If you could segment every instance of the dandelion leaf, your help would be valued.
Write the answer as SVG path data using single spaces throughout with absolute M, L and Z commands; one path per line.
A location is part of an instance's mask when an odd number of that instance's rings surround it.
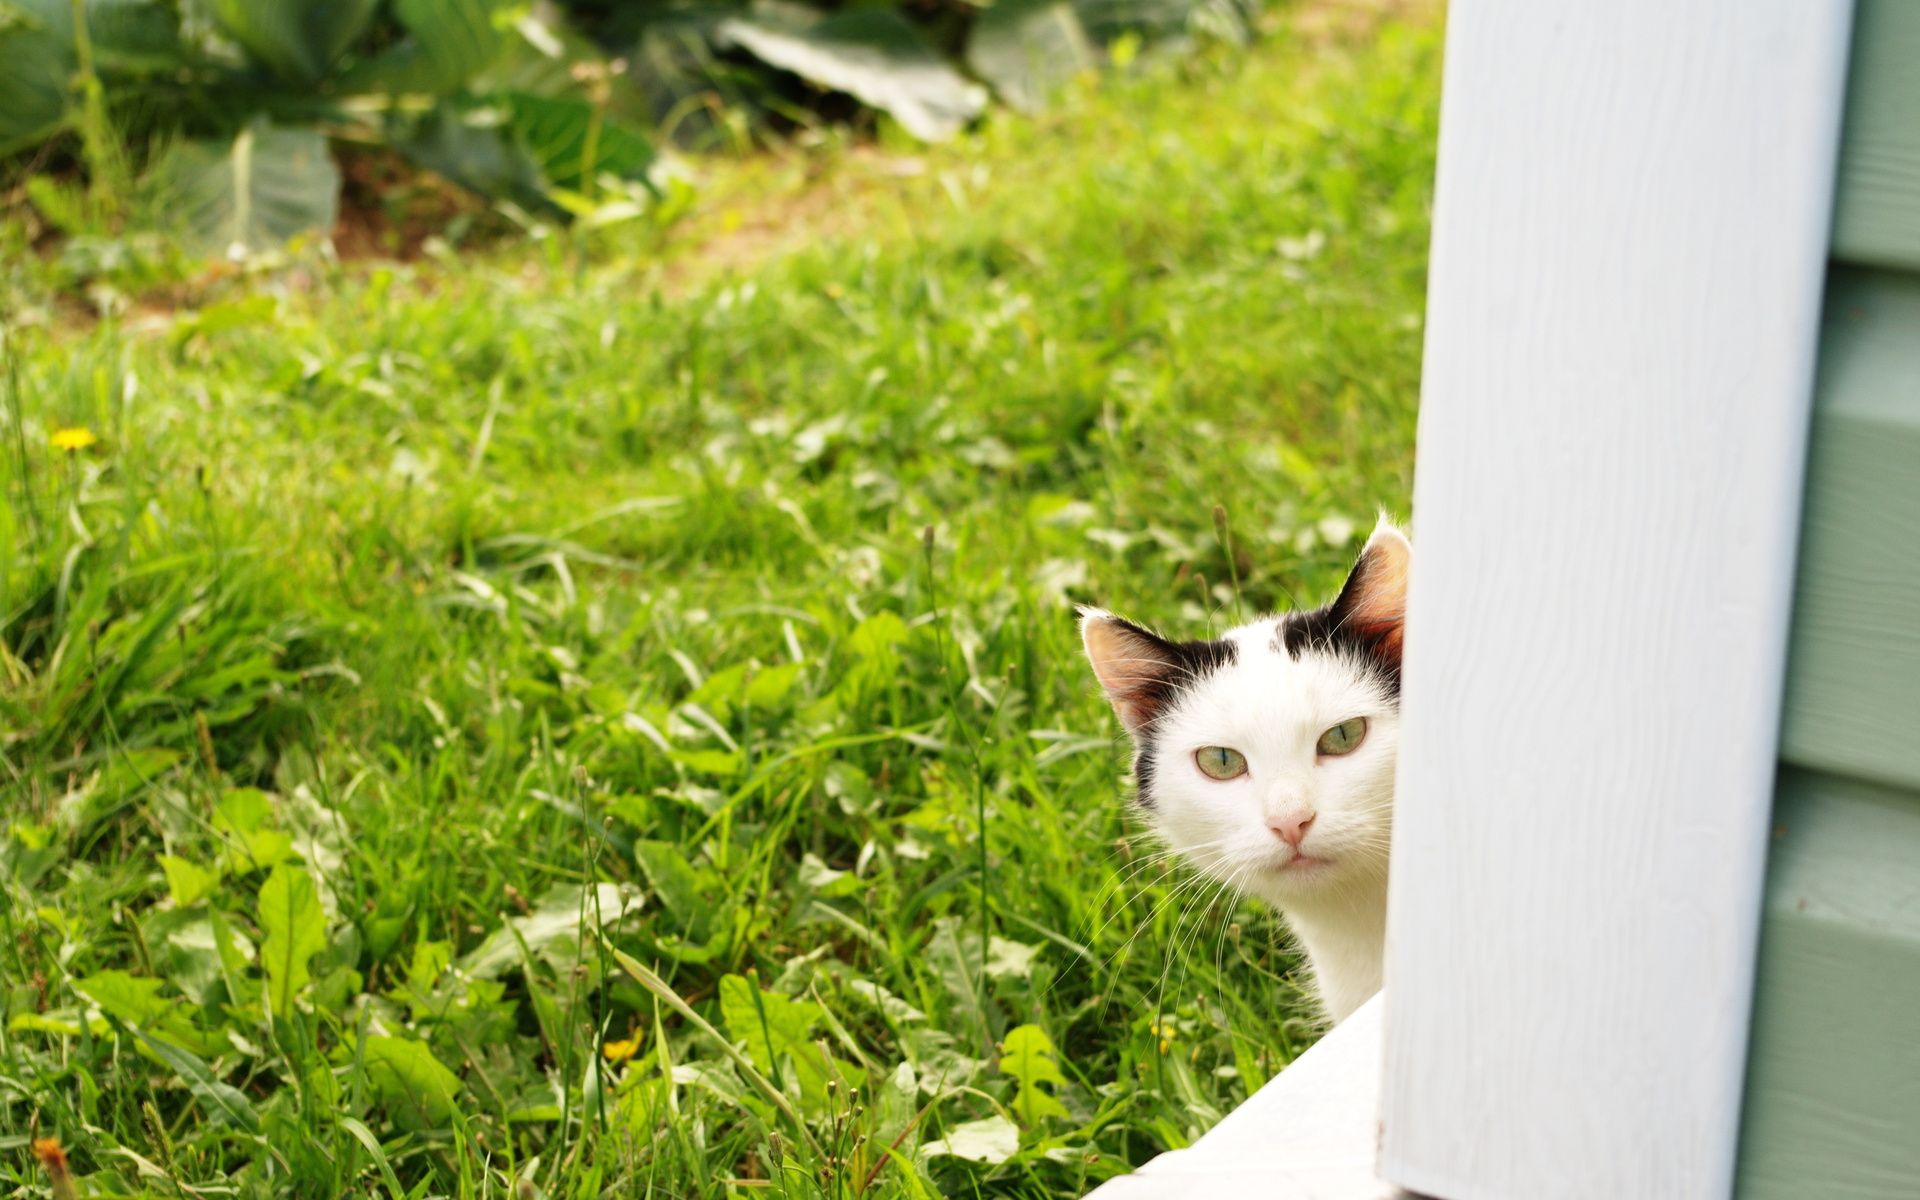
M 182 909 L 192 906 L 213 893 L 221 881 L 219 870 L 201 867 L 187 860 L 173 856 L 160 856 L 160 862 L 168 882 L 169 889 L 176 907 Z
M 252 787 L 228 791 L 216 808 L 213 821 L 215 828 L 228 835 L 228 869 L 241 873 L 274 866 L 292 857 L 293 837 L 270 826 L 273 815 L 272 802 L 265 793 Z
M 1002 1052 L 998 1067 L 1000 1072 L 1017 1080 L 1018 1092 L 1010 1107 L 1031 1127 L 1047 1116 L 1068 1117 L 1069 1113 L 1061 1102 L 1039 1086 L 1044 1083 L 1063 1087 L 1067 1082 L 1057 1066 L 1057 1049 L 1043 1030 L 1037 1025 L 1027 1024 L 1009 1031 L 1002 1044 Z
M 294 996 L 308 983 L 310 959 L 327 946 L 325 921 L 317 890 L 306 870 L 283 863 L 275 867 L 260 890 L 256 918 L 267 935 L 261 951 L 269 985 L 273 1015 L 284 1017 L 292 1011 Z
M 985 1119 L 963 1123 L 952 1128 L 945 1138 L 927 1144 L 925 1151 L 928 1157 L 946 1155 L 972 1162 L 992 1165 L 1005 1162 L 1019 1151 L 1019 1128 L 1004 1117 L 996 1115 Z
M 73 989 L 104 1011 L 131 1026 L 146 1026 L 165 1013 L 170 1005 L 156 995 L 166 985 L 164 980 L 149 978 L 136 978 L 123 971 L 107 970 L 73 982 Z
M 827 1082 L 837 1077 L 845 1086 L 855 1086 L 864 1078 L 864 1071 L 829 1056 L 807 1036 L 822 1017 L 821 1006 L 774 992 L 762 991 L 754 981 L 730 974 L 721 979 L 721 1008 L 730 1038 L 746 1044 L 749 1057 L 765 1075 L 785 1081 L 789 1070 L 799 1089 L 802 1107 L 813 1113 L 824 1108 L 827 1098 Z
M 634 855 L 660 903 L 674 919 L 682 936 L 696 943 L 706 943 L 712 935 L 711 920 L 712 906 L 702 894 L 701 881 L 693 867 L 688 863 L 685 850 L 671 843 L 656 841 L 635 841 Z
M 364 1054 L 367 1076 L 390 1115 L 400 1127 L 415 1130 L 447 1127 L 460 1089 L 459 1079 L 436 1058 L 424 1043 L 393 1037 L 370 1036 L 365 1041 Z

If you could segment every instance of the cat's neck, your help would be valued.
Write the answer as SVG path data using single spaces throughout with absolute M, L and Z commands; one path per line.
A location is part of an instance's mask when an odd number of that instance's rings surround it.
M 1346 888 L 1307 900 L 1296 897 L 1267 897 L 1281 910 L 1309 959 L 1321 999 L 1333 1021 L 1342 1021 L 1381 988 L 1386 916 L 1386 888 L 1378 883 Z

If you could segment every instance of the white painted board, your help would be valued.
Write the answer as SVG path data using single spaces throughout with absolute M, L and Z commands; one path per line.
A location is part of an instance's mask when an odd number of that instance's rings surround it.
M 1389 939 L 1382 1175 L 1403 1187 L 1451 1200 L 1721 1200 L 1730 1195 L 1777 733 L 1791 579 L 1850 15 L 1846 0 L 1455 0 L 1450 8 L 1421 418 Z
M 1091 1200 L 1408 1200 L 1399 1189 L 1381 1182 L 1374 1170 L 1378 1131 L 1377 1114 L 1381 1073 L 1382 997 L 1376 995 L 1190 1147 L 1158 1155 L 1133 1174 L 1110 1180 L 1087 1197 Z

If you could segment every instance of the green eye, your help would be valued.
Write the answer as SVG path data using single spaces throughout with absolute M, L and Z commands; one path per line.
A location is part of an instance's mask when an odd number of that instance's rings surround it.
M 1355 717 L 1342 722 L 1326 730 L 1319 738 L 1316 747 L 1317 754 L 1327 756 L 1338 756 L 1350 753 L 1359 747 L 1364 740 L 1368 726 L 1365 717 Z
M 1248 769 L 1245 757 L 1238 751 L 1230 748 L 1214 746 L 1202 748 L 1195 753 L 1195 761 L 1203 773 L 1217 780 L 1229 780 L 1246 774 Z

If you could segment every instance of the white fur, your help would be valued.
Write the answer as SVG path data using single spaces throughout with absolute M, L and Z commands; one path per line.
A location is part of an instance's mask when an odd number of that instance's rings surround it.
M 1230 886 L 1260 896 L 1281 910 L 1308 956 L 1324 1006 L 1338 1022 L 1381 987 L 1389 845 L 1399 716 L 1392 692 L 1357 663 L 1335 654 L 1305 649 L 1297 660 L 1275 643 L 1276 620 L 1267 618 L 1225 634 L 1237 646 L 1237 659 L 1185 690 L 1154 724 L 1150 818 L 1161 837 L 1200 870 Z M 1246 757 L 1248 773 L 1232 780 L 1218 781 L 1200 772 L 1194 752 L 1213 745 L 1231 747 Z M 1342 757 L 1317 755 L 1316 742 L 1324 730 L 1355 716 L 1369 721 L 1364 742 Z M 1268 821 L 1309 814 L 1313 817 L 1296 851 L 1269 827 Z

